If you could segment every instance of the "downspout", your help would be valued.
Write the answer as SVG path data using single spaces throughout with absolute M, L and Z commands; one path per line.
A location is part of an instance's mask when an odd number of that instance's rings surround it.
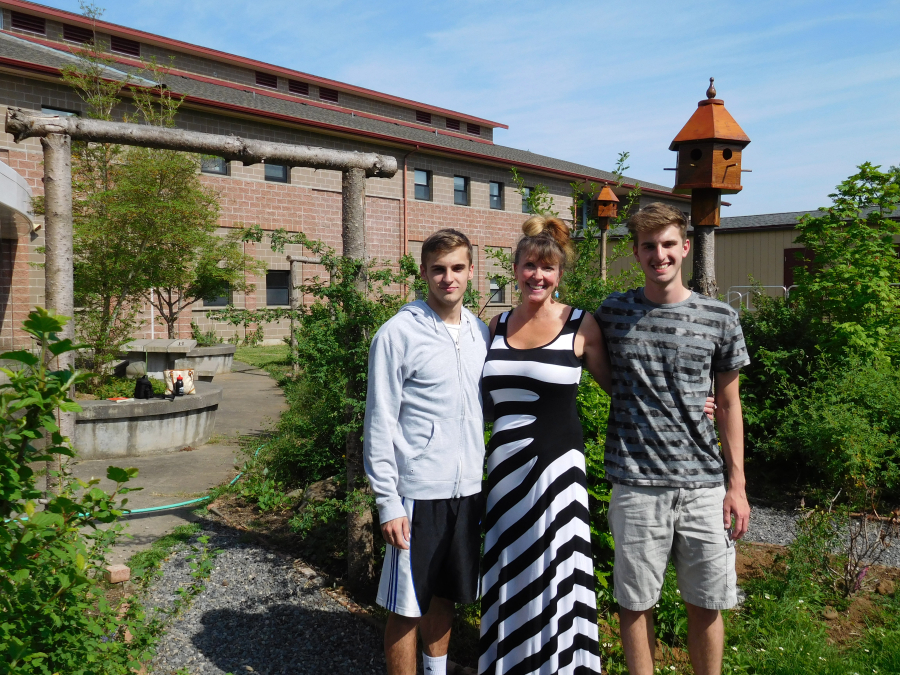
M 409 151 L 403 158 L 403 187 L 402 191 L 403 207 L 403 227 L 401 251 L 401 255 L 406 255 L 408 252 L 408 223 L 407 200 L 407 189 L 408 175 L 407 160 L 409 156 L 419 150 L 419 145 L 417 144 L 414 150 Z
M 408 254 L 408 222 L 407 199 L 407 189 L 408 175 L 407 160 L 410 155 L 419 150 L 418 143 L 415 148 L 404 155 L 403 162 L 403 185 L 402 190 L 403 212 L 402 240 L 400 250 L 401 256 Z M 404 297 L 407 292 L 407 284 L 401 284 L 401 293 Z

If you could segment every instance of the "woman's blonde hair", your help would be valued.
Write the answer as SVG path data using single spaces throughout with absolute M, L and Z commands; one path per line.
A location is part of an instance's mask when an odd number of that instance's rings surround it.
M 561 270 L 565 268 L 566 263 L 574 254 L 567 225 L 561 219 L 535 215 L 526 220 L 522 226 L 523 236 L 519 241 L 515 252 L 514 261 L 517 265 L 523 255 L 533 255 L 541 262 L 553 262 L 558 264 Z

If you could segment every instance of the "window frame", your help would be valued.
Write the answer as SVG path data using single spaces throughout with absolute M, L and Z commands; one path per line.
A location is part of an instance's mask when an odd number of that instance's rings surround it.
M 266 182 L 272 182 L 284 184 L 289 184 L 290 180 L 290 166 L 274 163 L 264 163 L 264 178 Z M 268 174 L 269 167 L 280 167 L 283 171 L 283 178 Z
M 32 33 L 38 35 L 47 35 L 47 25 L 46 18 L 26 13 L 10 10 L 10 29 Z M 42 25 L 42 29 L 38 31 L 35 27 L 39 24 Z M 33 27 L 25 27 L 29 24 Z M 20 25 L 16 26 L 17 21 Z
M 419 169 L 413 169 L 414 177 L 414 199 L 421 201 L 433 201 L 433 178 L 431 170 Z M 427 192 L 427 196 L 419 197 L 419 187 L 423 185 L 418 182 L 419 174 L 424 174 L 426 182 L 424 183 L 424 187 Z
M 489 208 L 495 210 L 505 210 L 504 205 L 504 183 L 497 181 L 489 181 Z M 494 195 L 490 193 L 493 186 L 497 186 L 498 192 L 496 196 L 498 205 L 494 206 Z
M 470 195 L 470 178 L 465 176 L 454 175 L 454 205 L 463 206 L 470 206 L 471 202 Z M 463 183 L 463 189 L 461 190 L 457 188 L 457 183 L 460 179 Z M 460 199 L 464 199 L 464 201 L 460 201 Z
M 290 270 L 285 270 L 271 269 L 266 271 L 266 307 L 290 307 Z M 270 302 L 270 294 L 276 292 L 280 293 L 284 291 L 285 302 L 283 304 L 279 303 Z M 285 279 L 285 286 L 270 286 L 270 276 L 274 278 L 281 278 Z

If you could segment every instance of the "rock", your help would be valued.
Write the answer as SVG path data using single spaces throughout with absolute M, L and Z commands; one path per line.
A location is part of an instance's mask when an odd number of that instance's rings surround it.
M 106 567 L 104 571 L 104 577 L 107 582 L 112 583 L 121 583 L 130 580 L 130 570 L 126 565 L 120 564 L 114 564 Z
M 303 496 L 305 491 L 299 488 L 291 491 L 286 494 L 286 497 L 290 499 L 295 500 Z
M 893 596 L 895 592 L 895 586 L 893 582 L 887 579 L 883 579 L 878 582 L 876 589 L 876 593 L 885 596 Z
M 827 620 L 831 621 L 835 620 L 839 618 L 839 614 L 830 606 L 826 606 L 826 607 L 823 613 L 823 617 Z
M 136 379 L 146 374 L 146 364 L 142 361 L 137 361 L 133 362 L 126 362 L 126 365 L 124 369 L 124 376 L 130 379 Z
M 332 477 L 310 484 L 303 493 L 303 499 L 299 507 L 300 509 L 309 503 L 321 503 L 328 499 L 342 499 L 345 495 L 343 488 L 337 481 L 337 477 Z

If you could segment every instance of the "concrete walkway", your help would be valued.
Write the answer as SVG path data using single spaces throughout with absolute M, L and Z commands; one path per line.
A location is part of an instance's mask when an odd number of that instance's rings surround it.
M 218 409 L 215 431 L 210 443 L 191 451 L 156 456 L 84 461 L 71 464 L 74 475 L 84 480 L 93 477 L 101 478 L 100 488 L 110 490 L 115 486 L 105 478 L 107 466 L 136 467 L 140 471 L 132 486 L 144 489 L 129 495 L 129 507 L 134 509 L 171 504 L 202 496 L 206 490 L 233 478 L 237 473 L 233 465 L 243 463 L 246 458 L 238 445 L 241 438 L 261 437 L 272 428 L 287 406 L 282 392 L 273 379 L 263 370 L 235 361 L 231 373 L 216 375 L 214 383 L 223 387 L 223 397 Z M 153 541 L 177 526 L 195 520 L 191 513 L 195 505 L 161 512 L 134 515 L 123 520 L 132 539 L 124 538 L 110 556 L 110 563 L 122 563 L 134 553 L 150 547 Z

